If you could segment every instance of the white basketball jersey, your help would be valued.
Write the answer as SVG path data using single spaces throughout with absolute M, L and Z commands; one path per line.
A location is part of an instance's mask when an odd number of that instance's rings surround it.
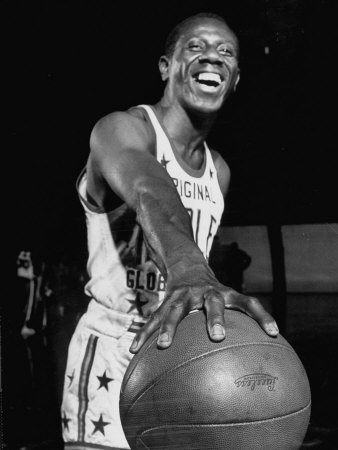
M 90 204 L 86 195 L 86 175 L 84 171 L 79 178 L 77 186 L 81 202 L 86 214 L 89 256 L 87 266 L 90 279 L 86 286 L 86 293 L 97 302 L 107 308 L 115 311 L 132 315 L 136 320 L 143 321 L 161 304 L 165 294 L 165 280 L 149 256 L 143 238 L 142 230 L 135 220 L 135 213 L 125 204 L 111 212 L 105 212 Z M 219 185 L 216 171 L 210 151 L 205 143 L 205 160 L 200 170 L 192 170 L 177 155 L 151 107 L 146 105 L 139 105 L 147 112 L 156 134 L 156 156 L 158 161 L 167 171 L 174 183 L 184 205 L 191 217 L 195 240 L 207 260 L 214 237 L 220 223 L 224 207 L 224 200 Z

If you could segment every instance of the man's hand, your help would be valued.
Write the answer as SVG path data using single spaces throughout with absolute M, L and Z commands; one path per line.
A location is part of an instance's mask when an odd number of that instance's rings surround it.
M 278 327 L 274 319 L 265 309 L 257 298 L 245 295 L 221 284 L 216 280 L 211 270 L 204 268 L 199 270 L 195 267 L 185 271 L 183 275 L 173 280 L 168 279 L 167 286 L 167 294 L 162 304 L 138 333 L 135 338 L 130 348 L 131 353 L 137 353 L 150 335 L 159 328 L 159 335 L 157 343 L 160 348 L 166 348 L 170 346 L 174 337 L 179 322 L 190 312 L 197 309 L 205 309 L 207 317 L 207 330 L 211 340 L 220 341 L 226 337 L 226 330 L 224 316 L 224 309 L 233 309 L 241 311 L 256 320 L 265 332 L 274 338 L 279 332 Z
M 278 335 L 278 329 L 272 317 L 267 313 L 258 300 L 238 293 L 218 282 L 195 241 L 191 218 L 179 195 L 177 188 L 168 173 L 156 159 L 156 137 L 145 124 L 144 120 L 130 113 L 118 112 L 105 117 L 97 123 L 91 135 L 91 154 L 87 164 L 88 178 L 87 192 L 102 191 L 102 185 L 97 185 L 94 180 L 101 180 L 135 213 L 137 222 L 140 226 L 150 257 L 166 280 L 166 296 L 162 304 L 136 336 L 130 350 L 135 353 L 139 350 L 145 341 L 155 330 L 159 329 L 158 345 L 162 348 L 170 347 L 178 324 L 191 310 L 204 309 L 207 315 L 207 328 L 211 339 L 218 341 L 225 338 L 224 309 L 229 308 L 240 310 L 254 318 L 270 336 Z M 218 155 L 217 162 L 217 173 L 224 196 L 229 182 L 229 169 Z

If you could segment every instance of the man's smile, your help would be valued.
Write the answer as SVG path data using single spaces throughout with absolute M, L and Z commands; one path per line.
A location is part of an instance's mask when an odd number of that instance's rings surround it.
M 198 89 L 205 93 L 217 93 L 221 91 L 225 86 L 225 77 L 217 72 L 201 71 L 196 73 L 192 76 L 194 84 Z

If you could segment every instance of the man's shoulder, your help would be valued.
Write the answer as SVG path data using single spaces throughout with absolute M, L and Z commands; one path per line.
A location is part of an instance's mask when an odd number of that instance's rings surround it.
M 227 163 L 224 159 L 219 152 L 213 149 L 210 149 L 210 151 L 217 173 L 219 184 L 223 195 L 226 195 L 229 186 L 231 175 L 230 169 Z
M 223 157 L 219 152 L 212 148 L 210 148 L 210 151 L 215 167 L 217 170 L 229 175 L 230 177 L 230 169 L 227 163 Z
M 132 128 L 141 131 L 147 127 L 147 123 L 141 112 L 138 108 L 132 108 L 125 111 L 114 111 L 102 117 L 96 122 L 94 126 L 93 131 L 97 133 L 106 133 L 112 131 L 118 131 L 122 129 L 127 129 Z
M 145 112 L 140 107 L 134 107 L 124 111 L 114 111 L 100 118 L 94 126 L 91 135 L 91 141 L 96 140 L 108 142 L 117 141 L 127 143 L 136 144 L 138 143 L 144 147 L 150 145 L 154 142 L 154 130 Z

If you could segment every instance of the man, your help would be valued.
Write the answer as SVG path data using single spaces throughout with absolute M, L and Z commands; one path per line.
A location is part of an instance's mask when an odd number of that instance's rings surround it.
M 86 213 L 89 251 L 88 267 L 90 279 L 86 286 L 86 292 L 91 298 L 87 312 L 80 321 L 70 345 L 65 381 L 62 415 L 64 439 L 79 448 L 129 448 L 120 425 L 118 407 L 120 384 L 133 353 L 137 353 L 151 332 L 158 330 L 158 346 L 165 349 L 171 345 L 178 324 L 191 310 L 204 309 L 207 317 L 207 331 L 211 339 L 217 341 L 226 338 L 224 308 L 235 308 L 253 317 L 270 336 L 277 336 L 277 324 L 256 299 L 247 297 L 219 283 L 206 261 L 223 211 L 224 199 L 230 180 L 229 168 L 219 153 L 209 149 L 205 142 L 218 113 L 228 95 L 234 90 L 239 80 L 238 43 L 235 35 L 221 17 L 210 14 L 201 14 L 187 19 L 177 26 L 167 39 L 165 53 L 158 62 L 162 80 L 166 83 L 163 96 L 157 104 L 134 107 L 125 112 L 115 112 L 101 119 L 94 127 L 90 142 L 91 150 L 85 171 L 81 175 L 78 182 L 79 195 Z

